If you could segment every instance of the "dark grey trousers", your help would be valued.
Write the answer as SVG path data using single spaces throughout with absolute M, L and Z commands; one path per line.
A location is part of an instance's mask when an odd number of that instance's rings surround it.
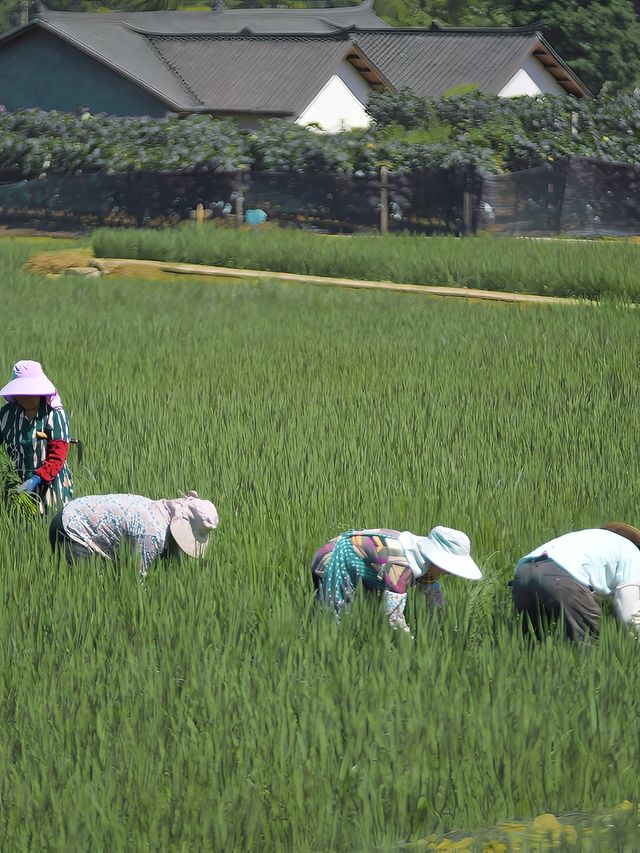
M 545 623 L 562 619 L 566 636 L 571 639 L 583 639 L 588 635 L 598 637 L 601 611 L 600 605 L 591 589 L 577 582 L 571 575 L 550 559 L 544 558 L 527 562 L 517 567 L 512 586 L 513 603 L 518 611 L 527 615 L 529 622 L 525 624 L 525 630 L 531 626 L 539 638 L 543 635 Z

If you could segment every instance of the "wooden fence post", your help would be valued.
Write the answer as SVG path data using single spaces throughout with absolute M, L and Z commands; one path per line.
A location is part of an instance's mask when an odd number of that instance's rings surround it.
M 236 194 L 235 205 L 236 226 L 239 227 L 243 225 L 244 221 L 244 194 L 243 196 L 244 188 L 243 184 L 244 182 L 241 175 L 241 183 Z
M 380 234 L 383 236 L 388 234 L 389 220 L 388 184 L 388 168 L 383 165 L 380 170 Z
M 467 235 L 472 234 L 473 225 L 472 218 L 472 214 L 471 193 L 467 191 L 464 191 L 463 196 L 463 222 L 465 233 Z

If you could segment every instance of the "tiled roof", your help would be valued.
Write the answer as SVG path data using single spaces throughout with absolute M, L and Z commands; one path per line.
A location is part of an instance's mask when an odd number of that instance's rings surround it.
M 490 94 L 497 94 L 517 70 L 523 60 L 539 44 L 539 36 L 533 32 L 459 31 L 392 30 L 389 34 L 381 31 L 356 33 L 354 39 L 374 65 L 384 73 L 395 89 L 411 88 L 419 95 L 438 97 L 454 86 L 477 83 L 481 91 Z
M 418 95 L 438 97 L 456 85 L 477 84 L 484 93 L 498 93 L 532 53 L 570 91 L 585 94 L 586 90 L 536 31 L 524 29 L 453 29 L 389 28 L 373 14 L 371 0 L 357 6 L 315 10 L 256 9 L 201 13 L 178 12 L 102 13 L 52 12 L 44 8 L 31 24 L 1 38 L 15 38 L 33 26 L 42 26 L 157 95 L 169 108 L 179 111 L 208 110 L 225 112 L 254 112 L 298 116 L 337 70 L 340 62 L 357 47 L 361 55 L 354 63 L 357 67 L 371 66 L 362 72 L 367 80 L 381 80 L 395 90 L 411 87 Z
M 348 39 L 288 38 L 249 38 L 191 37 L 183 38 L 150 36 L 149 40 L 166 63 L 183 81 L 204 106 L 219 111 L 263 112 L 288 114 L 297 117 L 332 76 L 351 47 Z

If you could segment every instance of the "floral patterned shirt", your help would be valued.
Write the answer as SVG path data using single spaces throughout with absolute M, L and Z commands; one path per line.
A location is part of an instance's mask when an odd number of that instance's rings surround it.
M 152 563 L 165 552 L 169 523 L 160 501 L 154 501 L 143 496 L 128 494 L 110 494 L 76 498 L 66 505 L 62 514 L 62 525 L 68 536 L 90 553 L 111 560 L 116 559 L 120 548 L 127 545 L 139 556 L 141 573 L 144 577 Z

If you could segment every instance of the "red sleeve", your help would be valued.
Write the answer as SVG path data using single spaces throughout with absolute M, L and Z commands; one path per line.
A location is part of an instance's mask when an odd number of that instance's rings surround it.
M 47 455 L 45 461 L 35 472 L 44 482 L 49 483 L 55 478 L 62 468 L 67 458 L 69 446 L 68 442 L 57 439 L 50 439 L 47 443 Z

